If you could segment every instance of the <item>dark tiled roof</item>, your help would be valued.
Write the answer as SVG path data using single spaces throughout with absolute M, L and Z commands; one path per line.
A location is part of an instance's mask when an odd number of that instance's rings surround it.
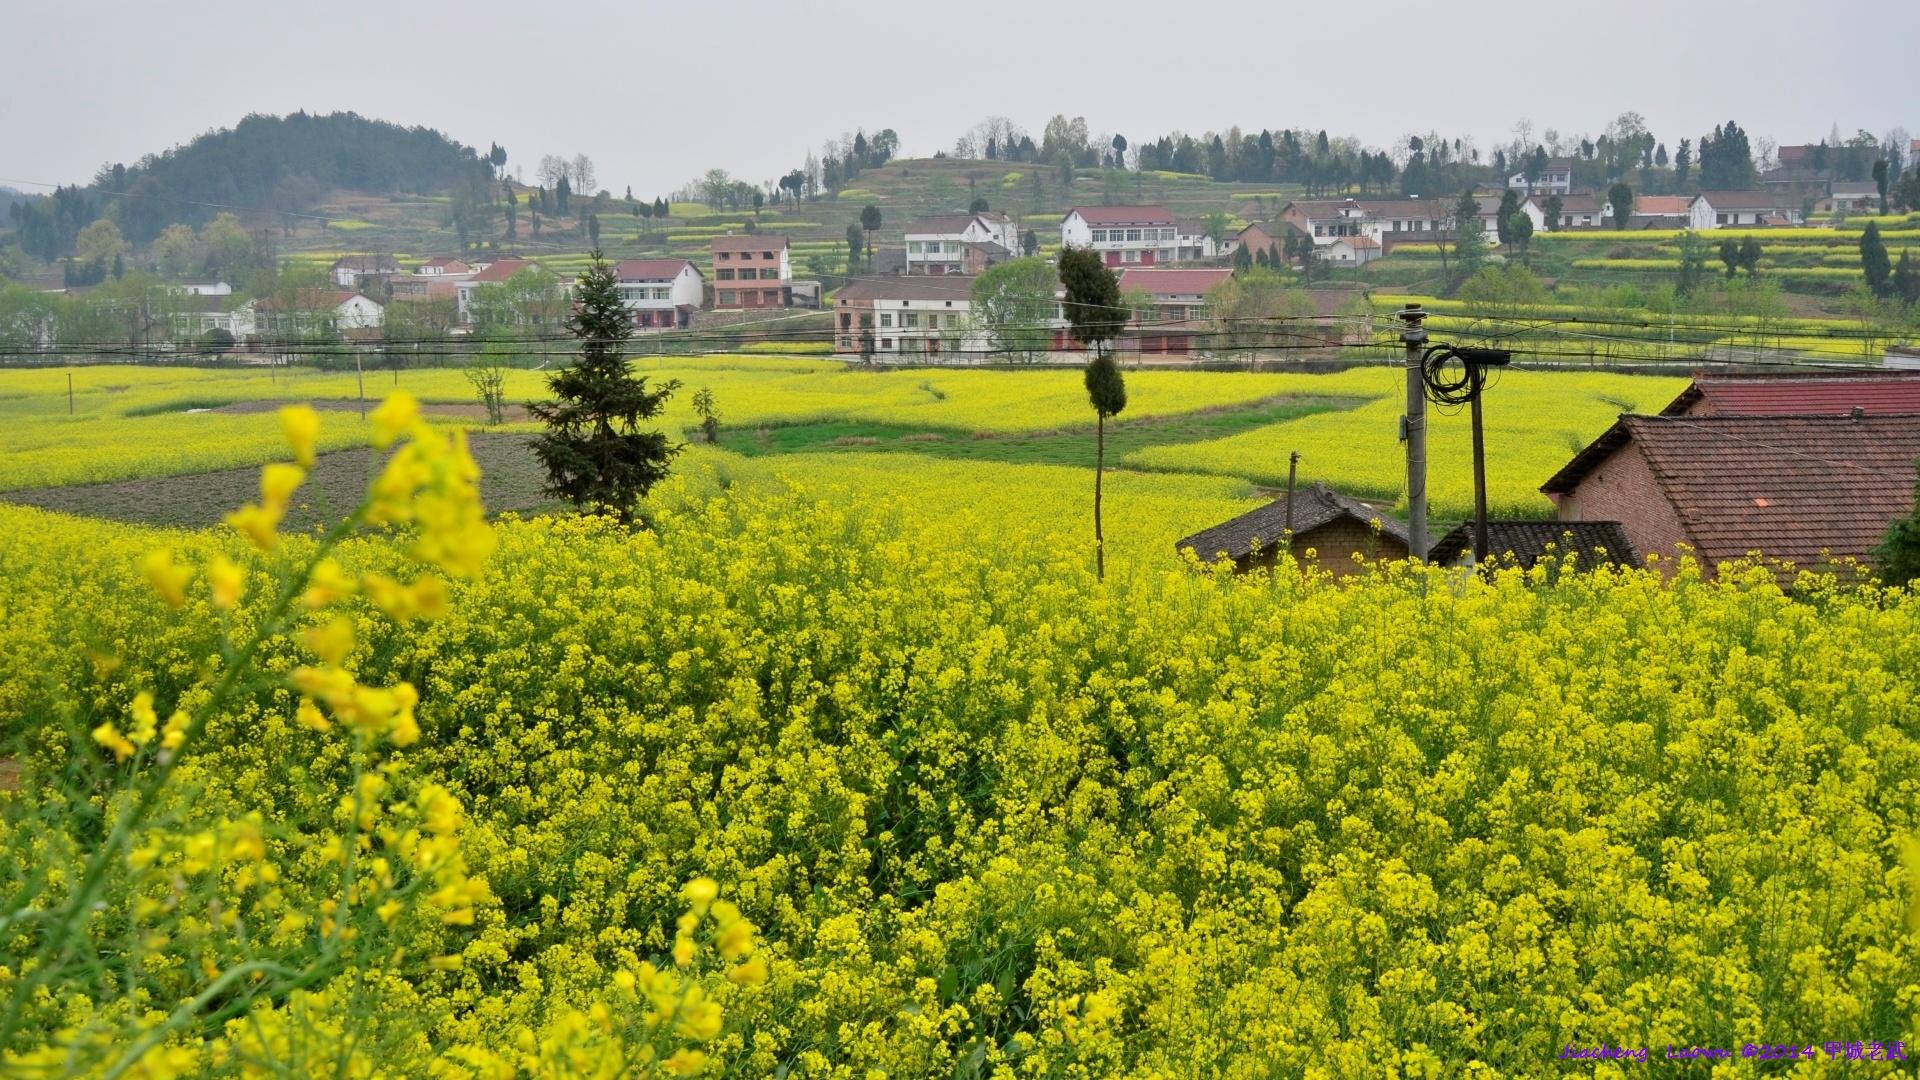
M 1541 487 L 1548 493 L 1568 493 L 1607 457 L 1630 443 L 1638 445 L 1662 490 L 1677 511 L 1703 561 L 1710 565 L 1742 557 L 1752 551 L 1805 566 L 1819 563 L 1822 553 L 1863 558 L 1880 541 L 1891 521 L 1912 511 L 1920 446 L 1920 414 L 1873 416 L 1626 416 Z
M 1492 520 L 1488 522 L 1489 555 L 1502 560 L 1509 555 L 1523 568 L 1530 568 L 1552 549 L 1556 561 L 1571 551 L 1577 553 L 1577 569 L 1590 570 L 1605 562 L 1628 568 L 1637 564 L 1637 557 L 1622 524 L 1616 521 Z M 1473 522 L 1466 522 L 1447 533 L 1430 551 L 1429 561 L 1439 565 L 1453 565 L 1466 559 L 1472 551 Z
M 1284 496 L 1267 505 L 1177 541 L 1176 551 L 1192 548 L 1203 562 L 1214 562 L 1223 551 L 1229 559 L 1237 560 L 1250 555 L 1256 546 L 1269 548 L 1279 543 L 1285 533 L 1288 501 Z M 1294 536 L 1303 540 L 1313 530 L 1342 518 L 1349 518 L 1364 524 L 1379 519 L 1382 533 L 1407 545 L 1409 537 L 1405 523 L 1390 518 L 1364 503 L 1343 496 L 1318 482 L 1296 492 L 1293 526 Z
M 1705 200 L 1715 211 L 1738 211 L 1779 210 L 1784 208 L 1784 201 L 1778 193 L 1764 190 L 1747 190 L 1743 191 L 1702 191 L 1697 198 Z
M 975 222 L 977 215 L 969 214 L 934 216 L 918 218 L 910 222 L 904 227 L 903 235 L 957 235 L 962 233 Z
M 698 272 L 698 267 L 686 259 L 644 259 L 640 260 L 621 260 L 616 267 L 617 280 L 622 282 L 637 281 L 673 281 L 687 268 L 692 267 Z
M 1087 206 L 1074 208 L 1072 212 L 1077 214 L 1091 226 L 1124 225 L 1175 225 L 1176 221 L 1170 212 L 1160 206 Z
M 960 275 L 903 275 L 856 278 L 835 294 L 835 300 L 882 301 L 912 300 L 917 301 L 970 301 L 973 277 Z
M 396 258 L 390 254 L 364 254 L 343 256 L 333 264 L 333 269 L 343 269 L 358 273 L 388 273 L 397 272 L 400 268 Z
M 1835 372 L 1734 375 L 1702 374 L 1662 411 L 1662 415 L 1683 415 L 1703 399 L 1712 415 L 1849 415 L 1856 406 L 1869 416 L 1899 413 L 1920 413 L 1920 372 L 1863 371 L 1858 373 Z

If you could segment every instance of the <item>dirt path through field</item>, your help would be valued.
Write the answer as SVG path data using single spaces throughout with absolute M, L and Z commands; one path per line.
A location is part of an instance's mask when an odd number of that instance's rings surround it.
M 266 400 L 237 402 L 206 410 L 214 413 L 248 414 L 272 412 L 291 404 L 306 404 L 317 410 L 358 413 L 363 407 L 370 412 L 379 402 L 370 398 L 365 404 L 355 399 L 321 399 L 302 402 L 282 400 Z M 476 403 L 447 403 L 423 402 L 420 407 L 423 413 L 439 416 L 452 416 L 485 421 L 487 416 L 484 406 Z M 525 405 L 507 405 L 502 413 L 504 422 L 524 422 L 531 419 Z

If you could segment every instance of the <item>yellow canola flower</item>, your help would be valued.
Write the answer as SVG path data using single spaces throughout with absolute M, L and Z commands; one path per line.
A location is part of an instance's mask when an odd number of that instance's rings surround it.
M 301 635 L 303 643 L 328 666 L 337 668 L 341 666 L 353 651 L 355 644 L 354 622 L 346 615 L 338 615 L 323 625 L 306 629 Z
M 266 850 L 263 838 L 257 826 L 251 822 L 243 821 L 235 826 L 228 841 L 227 853 L 229 858 L 238 861 L 258 861 L 266 858 Z
M 707 1058 L 704 1052 L 682 1048 L 661 1063 L 664 1068 L 674 1075 L 684 1077 L 694 1076 L 704 1069 Z
M 689 881 L 682 889 L 682 899 L 697 908 L 703 910 L 717 898 L 719 889 L 718 884 L 712 878 L 703 876 Z
M 96 727 L 91 733 L 93 740 L 100 745 L 112 751 L 118 761 L 124 761 L 134 753 L 136 748 L 118 730 L 111 722 Z
M 224 517 L 224 522 L 243 534 L 261 551 L 271 551 L 276 544 L 278 526 L 285 513 L 250 503 Z
M 306 470 L 299 466 L 282 463 L 271 463 L 263 468 L 261 478 L 262 504 L 267 508 L 279 511 L 283 514 L 294 493 L 307 476 Z
M 296 721 L 312 730 L 323 733 L 331 729 L 331 723 L 320 711 L 311 698 L 303 697 L 298 706 L 296 713 Z
M 315 446 L 320 427 L 318 414 L 309 405 L 286 406 L 278 411 L 285 437 L 294 453 L 296 461 L 301 467 L 312 468 L 315 462 Z
M 244 592 L 246 571 L 222 554 L 214 558 L 206 567 L 213 604 L 223 610 L 231 610 L 237 605 Z
M 396 391 L 388 396 L 369 416 L 374 428 L 370 440 L 375 448 L 385 448 L 414 426 L 419 417 L 419 404 L 415 396 L 406 391 Z
M 754 985 L 764 982 L 768 976 L 768 969 L 764 958 L 754 955 L 741 964 L 727 971 L 727 978 L 734 983 L 744 985 Z
M 158 721 L 153 706 L 153 699 L 151 693 L 143 691 L 137 694 L 130 707 L 132 727 L 128 735 L 136 745 L 145 745 L 154 737 Z
M 440 579 L 428 574 L 409 586 L 379 574 L 370 572 L 362 576 L 361 587 L 366 596 L 393 620 L 404 623 L 415 617 L 433 619 L 444 615 L 448 606 L 447 585 Z
M 193 570 L 189 567 L 175 565 L 172 550 L 161 548 L 149 552 L 140 560 L 140 569 L 146 580 L 170 607 L 179 608 L 184 603 L 186 586 L 193 576 Z
M 355 593 L 358 589 L 355 581 L 344 573 L 336 561 L 330 558 L 322 558 L 312 566 L 308 579 L 308 586 L 302 597 L 303 604 L 310 608 L 318 608 Z
M 168 751 L 177 750 L 184 742 L 192 717 L 184 710 L 177 708 L 167 721 L 162 733 L 162 748 Z
M 456 832 L 460 826 L 462 810 L 458 800 L 444 788 L 436 784 L 429 783 L 423 786 L 415 796 L 415 805 L 422 817 L 427 830 L 437 836 L 449 836 Z

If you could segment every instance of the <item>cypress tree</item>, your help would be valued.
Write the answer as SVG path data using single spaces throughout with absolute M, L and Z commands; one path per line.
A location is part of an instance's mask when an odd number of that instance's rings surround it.
M 1862 265 L 1867 285 L 1876 296 L 1888 296 L 1891 283 L 1891 262 L 1875 222 L 1869 220 L 1859 242 Z
M 549 374 L 546 384 L 558 401 L 532 404 L 529 411 L 549 428 L 532 446 L 548 473 L 546 492 L 590 511 L 614 515 L 624 524 L 633 521 L 635 504 L 668 473 L 669 461 L 682 450 L 659 431 L 640 431 L 641 422 L 660 415 L 679 384 L 676 379 L 649 390 L 646 377 L 630 374 L 623 349 L 633 332 L 633 318 L 619 295 L 616 270 L 596 248 L 589 269 L 580 277 L 575 289 L 576 309 L 566 328 L 581 344 L 577 363 Z

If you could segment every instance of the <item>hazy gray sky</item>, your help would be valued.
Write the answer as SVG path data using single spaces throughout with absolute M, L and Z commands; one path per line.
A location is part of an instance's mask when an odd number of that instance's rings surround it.
M 1920 128 L 1920 93 L 1912 78 L 1920 0 L 1617 0 L 1603 4 L 1464 5 L 1385 0 L 1349 5 L 1258 0 L 1052 2 L 883 0 L 546 4 L 481 0 L 313 4 L 14 0 L 0 16 L 0 178 L 50 182 L 86 180 L 102 161 L 132 161 L 254 112 L 343 111 L 439 129 L 481 149 L 498 140 L 528 175 L 542 153 L 589 154 L 605 187 L 651 196 L 717 165 L 748 181 L 775 177 L 841 131 L 894 127 L 908 155 L 932 154 L 986 115 L 1007 115 L 1035 133 L 1057 111 L 1137 140 L 1171 131 L 1299 126 L 1355 135 L 1382 148 L 1414 130 L 1473 135 L 1484 148 L 1509 138 L 1516 119 L 1569 134 L 1598 133 L 1615 114 L 1635 109 L 1670 147 L 1727 119 L 1781 143 L 1816 141 L 1831 130 Z

